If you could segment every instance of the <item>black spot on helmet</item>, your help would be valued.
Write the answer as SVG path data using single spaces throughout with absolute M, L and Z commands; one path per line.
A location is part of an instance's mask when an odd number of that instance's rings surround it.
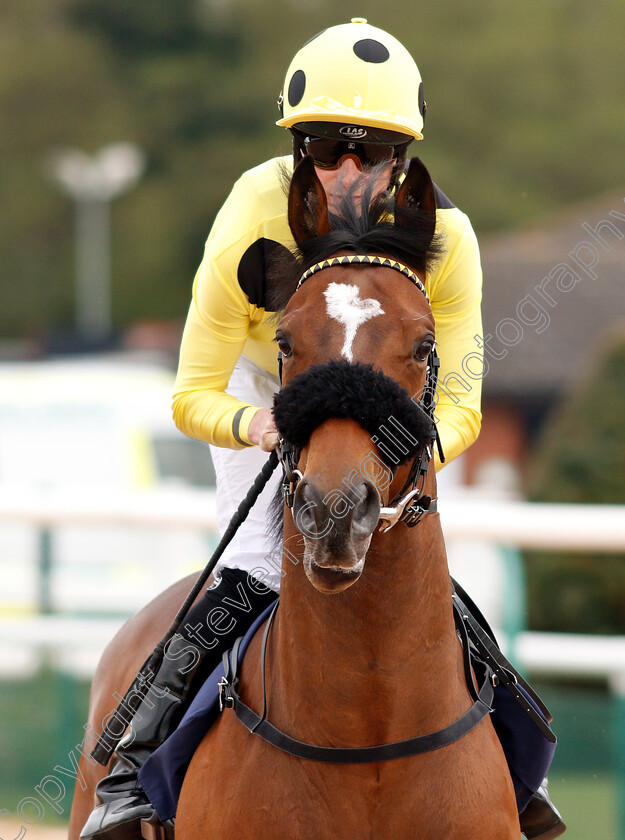
M 296 107 L 301 101 L 303 97 L 306 85 L 306 76 L 303 70 L 300 69 L 295 71 L 289 83 L 288 92 L 288 102 L 291 107 Z
M 383 63 L 389 59 L 390 55 L 389 51 L 385 45 L 378 41 L 371 39 L 362 39 L 354 44 L 353 51 L 357 57 L 366 62 L 377 64 Z

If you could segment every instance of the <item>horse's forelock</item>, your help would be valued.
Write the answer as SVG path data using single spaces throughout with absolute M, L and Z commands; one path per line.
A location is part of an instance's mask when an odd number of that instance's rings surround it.
M 356 181 L 342 188 L 337 187 L 330 217 L 331 231 L 323 236 L 309 239 L 290 255 L 282 253 L 269 269 L 268 304 L 271 311 L 282 313 L 294 293 L 302 273 L 310 266 L 341 252 L 389 256 L 409 266 L 418 274 L 425 275 L 441 251 L 439 237 L 431 235 L 431 218 L 418 207 L 403 208 L 404 223 L 401 228 L 393 223 L 394 196 L 387 191 L 376 190 L 377 177 L 388 165 L 382 164 L 366 170 Z

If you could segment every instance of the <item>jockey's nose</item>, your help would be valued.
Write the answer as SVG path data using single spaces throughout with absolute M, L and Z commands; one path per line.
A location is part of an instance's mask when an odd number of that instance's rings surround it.
M 351 154 L 345 154 L 339 159 L 337 176 L 343 185 L 347 185 L 351 183 L 359 177 L 362 171 L 362 163 L 358 156 Z

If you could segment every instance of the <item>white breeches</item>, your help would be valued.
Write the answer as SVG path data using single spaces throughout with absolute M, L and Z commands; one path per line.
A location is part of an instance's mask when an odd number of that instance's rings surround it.
M 281 549 L 277 549 L 267 535 L 267 510 L 280 482 L 282 471 L 278 466 L 216 566 L 216 573 L 223 567 L 240 569 L 252 574 L 275 591 L 279 591 L 280 581 Z M 220 535 L 224 532 L 238 506 L 246 495 L 254 480 L 270 455 L 256 446 L 239 451 L 210 445 L 216 476 L 217 516 Z M 273 394 L 279 390 L 279 380 L 242 356 L 235 367 L 226 392 L 257 407 L 271 408 L 273 404 Z

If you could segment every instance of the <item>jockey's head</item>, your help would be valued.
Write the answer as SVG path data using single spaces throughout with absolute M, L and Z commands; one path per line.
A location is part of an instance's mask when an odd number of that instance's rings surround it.
M 355 18 L 349 23 L 330 27 L 312 38 L 297 52 L 288 69 L 278 103 L 281 117 L 276 124 L 290 129 L 293 136 L 293 153 L 295 164 L 306 154 L 312 155 L 322 182 L 332 180 L 334 171 L 350 166 L 357 171 L 372 165 L 388 162 L 390 186 L 394 184 L 405 163 L 407 148 L 411 140 L 421 140 L 426 109 L 420 72 L 412 57 L 399 41 L 384 31 L 368 24 L 365 19 Z

